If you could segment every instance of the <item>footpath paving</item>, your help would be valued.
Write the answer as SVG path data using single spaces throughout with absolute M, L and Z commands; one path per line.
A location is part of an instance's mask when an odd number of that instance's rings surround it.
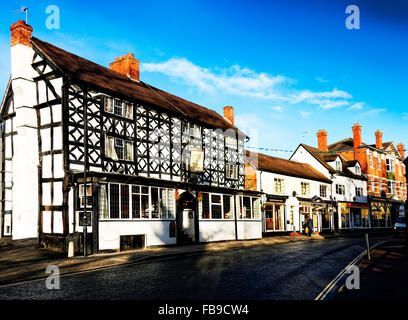
M 86 256 L 77 256 L 68 258 L 66 253 L 56 252 L 45 249 L 36 248 L 35 243 L 36 239 L 11 241 L 0 239 L 0 286 L 12 283 L 42 278 L 49 276 L 45 272 L 47 266 L 52 265 L 58 266 L 61 274 L 66 274 L 80 272 L 84 272 L 100 268 L 104 268 L 133 263 L 141 263 L 149 261 L 180 256 L 246 248 L 254 246 L 267 245 L 274 245 L 287 242 L 298 241 L 323 240 L 325 237 L 316 234 L 311 237 L 303 236 L 290 237 L 286 236 L 266 237 L 261 239 L 255 240 L 227 241 L 179 246 L 161 247 L 149 248 L 145 250 L 136 250 L 123 252 L 107 253 L 102 253 Z
M 280 236 L 266 237 L 256 240 L 226 241 L 209 243 L 178 246 L 156 247 L 140 250 L 110 253 L 102 253 L 86 256 L 77 256 L 68 258 L 66 253 L 57 252 L 44 249 L 40 249 L 35 247 L 36 239 L 11 241 L 7 239 L 0 239 L 0 286 L 12 283 L 48 277 L 45 271 L 48 266 L 53 265 L 58 266 L 61 274 L 65 274 L 90 271 L 101 268 L 116 267 L 114 266 L 136 263 L 142 263 L 155 260 L 189 255 L 247 248 L 252 246 L 271 245 L 296 241 L 300 241 L 323 240 L 329 238 L 335 238 L 344 236 L 351 237 L 361 237 L 363 234 L 343 235 L 321 235 L 315 234 L 310 237 L 302 235 L 294 237 L 292 236 Z
M 359 266 L 360 272 L 360 289 L 349 290 L 343 285 L 334 300 L 353 300 L 404 300 L 408 299 L 408 246 L 407 240 L 404 235 L 403 237 L 394 239 L 384 244 L 377 247 L 372 254 L 372 260 L 365 259 Z

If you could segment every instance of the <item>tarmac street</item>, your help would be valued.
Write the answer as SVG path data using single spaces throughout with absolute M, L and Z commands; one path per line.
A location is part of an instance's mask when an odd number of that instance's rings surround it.
M 60 276 L 60 289 L 47 290 L 45 279 L 37 280 L 14 285 L 0 286 L 0 299 L 124 299 L 147 300 L 171 300 L 175 299 L 192 300 L 264 300 L 299 299 L 313 300 L 334 277 L 351 261 L 365 249 L 364 237 L 357 238 L 343 238 L 308 241 L 297 241 L 271 245 L 259 245 L 246 248 L 169 257 L 157 260 L 137 262 L 133 264 L 80 274 Z M 372 245 L 383 238 L 372 238 Z

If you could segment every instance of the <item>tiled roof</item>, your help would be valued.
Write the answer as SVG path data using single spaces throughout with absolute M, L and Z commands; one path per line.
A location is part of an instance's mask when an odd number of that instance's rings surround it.
M 280 158 L 274 157 L 259 153 L 246 151 L 247 157 L 249 157 L 251 164 L 255 166 L 257 169 L 274 173 L 302 178 L 319 181 L 327 183 L 331 183 L 331 180 L 329 179 L 310 165 L 309 164 L 292 161 Z
M 161 109 L 189 118 L 194 119 L 213 128 L 228 129 L 232 129 L 239 133 L 239 130 L 216 112 L 212 110 L 186 100 L 151 86 L 141 81 L 135 81 L 130 79 L 126 76 L 59 48 L 51 44 L 33 37 L 31 42 L 56 65 L 63 72 L 69 75 L 74 79 L 109 91 L 112 95 L 117 94 L 128 97 L 156 106 Z

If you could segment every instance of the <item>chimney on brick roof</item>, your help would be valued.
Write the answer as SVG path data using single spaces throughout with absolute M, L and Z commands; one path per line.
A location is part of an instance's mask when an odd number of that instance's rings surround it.
M 234 108 L 231 106 L 225 106 L 224 109 L 224 118 L 228 120 L 233 126 L 234 124 Z
M 328 151 L 327 138 L 327 132 L 324 130 L 319 130 L 317 133 L 318 145 L 318 149 L 324 151 Z
M 361 127 L 358 122 L 352 127 L 353 133 L 353 140 L 354 148 L 357 149 L 362 143 L 361 131 Z
M 402 158 L 405 158 L 404 148 L 405 150 L 405 148 L 403 143 L 399 143 L 397 146 L 397 149 L 400 154 Z
M 135 59 L 132 53 L 128 53 L 127 55 L 124 55 L 118 58 L 115 58 L 115 61 L 109 64 L 109 69 L 128 76 L 134 80 L 140 81 L 139 80 L 139 60 Z
M 376 147 L 377 149 L 381 149 L 382 147 L 382 135 L 383 135 L 380 130 L 378 130 L 375 132 L 376 142 Z
M 10 26 L 11 36 L 11 47 L 20 44 L 28 47 L 32 47 L 30 42 L 32 35 L 33 28 L 22 20 L 19 20 L 19 21 L 15 23 Z

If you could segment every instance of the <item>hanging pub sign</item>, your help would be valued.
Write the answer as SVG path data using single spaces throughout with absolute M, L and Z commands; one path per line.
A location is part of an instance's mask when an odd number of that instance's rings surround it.
M 190 171 L 193 172 L 203 172 L 204 162 L 204 151 L 200 148 L 191 148 L 190 155 Z

